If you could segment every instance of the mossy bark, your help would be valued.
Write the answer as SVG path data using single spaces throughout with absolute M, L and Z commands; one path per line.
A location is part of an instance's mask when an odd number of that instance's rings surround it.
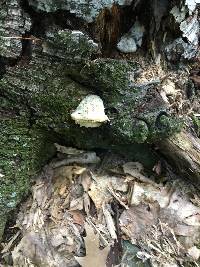
M 55 152 L 53 145 L 53 135 L 41 129 L 30 127 L 30 123 L 27 117 L 23 116 L 19 116 L 7 109 L 7 113 L 5 113 L 5 109 L 1 112 L 0 129 L 0 171 L 1 175 L 0 192 L 0 238 L 2 236 L 7 215 L 12 209 L 16 207 L 23 197 L 25 197 L 29 190 L 30 186 L 30 177 L 36 174 L 40 169 Z
M 182 124 L 175 116 L 171 116 L 169 110 L 157 90 L 157 84 L 138 85 L 134 82 L 141 67 L 137 62 L 117 59 L 103 58 L 100 48 L 86 33 L 66 29 L 65 24 L 62 29 L 52 18 L 54 14 L 38 13 L 26 3 L 30 2 L 30 6 L 34 1 L 14 1 L 10 0 L 1 4 L 0 21 L 2 35 L 0 39 L 0 63 L 2 67 L 0 71 L 0 95 L 3 99 L 0 103 L 0 136 L 1 148 L 0 169 L 2 173 L 0 189 L 0 236 L 1 236 L 7 213 L 16 206 L 29 189 L 30 179 L 53 154 L 53 141 L 60 141 L 64 144 L 68 144 L 87 149 L 93 149 L 97 148 L 121 150 L 125 147 L 137 152 L 137 160 L 144 158 L 144 150 L 149 155 L 149 143 L 164 139 L 181 130 Z M 72 120 L 70 115 L 76 108 L 84 97 L 90 94 L 96 94 L 102 98 L 109 121 L 98 128 L 89 128 L 81 127 Z M 84 24 L 82 28 L 87 29 L 94 25 Z M 23 12 L 29 9 L 29 14 Z M 5 22 L 9 25 L 7 29 Z
M 147 104 L 144 109 L 144 105 L 149 97 L 154 100 L 153 87 L 138 88 L 131 84 L 130 78 L 138 68 L 138 64 L 118 60 L 104 59 L 91 60 L 93 52 L 99 53 L 97 47 L 88 38 L 81 34 L 74 34 L 69 31 L 54 31 L 48 33 L 46 39 L 32 46 L 33 51 L 32 58 L 27 64 L 21 61 L 13 67 L 8 67 L 0 82 L 0 92 L 4 100 L 1 105 L 2 114 L 1 119 L 1 159 L 1 168 L 3 172 L 2 183 L 0 187 L 1 198 L 0 203 L 1 216 L 5 216 L 15 206 L 28 191 L 30 184 L 30 178 L 53 154 L 44 148 L 45 146 L 52 152 L 53 138 L 56 134 L 62 142 L 88 149 L 100 148 L 109 149 L 116 149 L 123 144 L 128 144 L 134 146 L 134 143 L 143 143 L 154 139 L 168 136 L 171 132 L 179 129 L 174 119 L 167 116 L 167 111 L 157 93 L 156 97 L 160 102 L 150 108 Z M 98 128 L 89 128 L 81 127 L 72 120 L 70 115 L 85 96 L 91 94 L 98 94 L 103 100 L 110 122 Z M 168 124 L 162 124 L 160 119 L 164 116 L 168 120 Z M 143 113 L 138 112 L 140 106 L 143 106 Z
M 181 125 L 175 117 L 171 117 L 164 102 L 154 86 L 150 85 L 144 86 L 140 88 L 131 83 L 131 76 L 134 76 L 139 67 L 137 63 L 120 60 L 108 59 L 100 59 L 75 62 L 71 64 L 67 57 L 63 59 L 57 57 L 57 53 L 48 58 L 44 51 L 40 54 L 36 54 L 37 57 L 31 60 L 27 66 L 17 66 L 14 68 L 9 68 L 3 77 L 0 82 L 0 92 L 9 99 L 14 100 L 17 96 L 20 105 L 32 110 L 32 122 L 40 127 L 44 127 L 60 134 L 68 140 L 73 140 L 81 145 L 81 141 L 84 137 L 83 143 L 87 148 L 87 139 L 89 143 L 88 147 L 103 147 L 103 144 L 139 143 L 165 137 L 176 131 L 179 131 Z M 89 94 L 98 94 L 103 100 L 106 111 L 109 118 L 109 122 L 99 128 L 93 129 L 78 126 L 71 118 L 71 114 L 76 108 L 82 99 Z M 55 49 L 62 47 L 63 43 L 55 43 Z

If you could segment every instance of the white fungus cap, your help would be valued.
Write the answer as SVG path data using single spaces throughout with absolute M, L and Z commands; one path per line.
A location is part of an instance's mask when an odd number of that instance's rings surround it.
M 81 126 L 88 127 L 99 127 L 102 123 L 107 121 L 109 120 L 107 116 L 105 115 L 104 106 L 102 99 L 99 96 L 95 95 L 88 95 L 82 100 L 76 109 L 71 115 L 71 118 L 76 121 L 75 122 Z

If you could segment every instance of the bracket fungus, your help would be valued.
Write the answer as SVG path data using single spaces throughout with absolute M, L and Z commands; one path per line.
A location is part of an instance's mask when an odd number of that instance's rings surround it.
M 75 122 L 81 126 L 95 128 L 95 127 L 99 127 L 102 123 L 107 121 L 109 120 L 107 116 L 105 115 L 104 106 L 102 99 L 99 96 L 95 95 L 88 95 L 82 100 L 76 109 L 71 115 L 71 118 L 76 121 Z

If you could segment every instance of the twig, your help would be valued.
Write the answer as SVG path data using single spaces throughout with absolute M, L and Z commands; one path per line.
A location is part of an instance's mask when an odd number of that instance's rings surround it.
M 112 188 L 111 186 L 108 186 L 107 190 L 108 190 L 112 195 L 124 208 L 128 210 L 130 208 L 125 204 L 124 204 L 116 194 Z
M 37 41 L 41 41 L 41 39 L 33 37 L 29 37 L 15 36 L 9 36 L 11 37 L 7 36 L 4 36 L 0 37 L 0 38 L 5 39 L 19 39 L 30 40 Z
M 103 206 L 103 212 L 107 226 L 108 229 L 111 237 L 113 238 L 111 239 L 117 239 L 116 230 L 116 228 L 112 217 L 110 213 L 105 206 L 104 204 Z
M 21 230 L 19 230 L 6 245 L 1 252 L 1 254 L 5 253 L 9 251 L 13 243 L 17 238 L 21 232 Z
M 99 230 L 95 225 L 89 218 L 88 216 L 86 219 L 86 221 L 87 223 L 93 226 L 96 231 L 103 240 L 105 245 L 108 246 L 109 244 L 109 243 L 103 236 Z

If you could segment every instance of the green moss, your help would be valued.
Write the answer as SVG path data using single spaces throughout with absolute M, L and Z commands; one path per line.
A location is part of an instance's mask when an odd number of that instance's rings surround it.
M 81 99 L 85 97 L 90 91 L 72 80 L 66 75 L 66 67 L 57 63 L 47 62 L 39 64 L 33 60 L 28 68 L 20 68 L 16 69 L 14 75 L 12 69 L 8 73 L 0 82 L 1 89 L 8 95 L 9 99 L 15 100 L 17 97 L 20 108 L 24 107 L 25 108 L 29 107 L 34 113 L 33 118 L 36 124 L 40 127 L 52 128 L 61 127 L 68 121 L 68 124 L 73 123 L 70 116 L 72 112 L 77 106 Z
M 148 119 L 149 130 L 148 141 L 151 142 L 157 141 L 161 139 L 166 138 L 174 134 L 175 133 L 180 132 L 183 126 L 183 120 L 180 119 L 172 116 L 165 115 L 165 114 L 156 116 L 155 118 L 155 113 L 152 119 L 151 115 L 148 117 L 149 121 Z
M 157 139 L 164 138 L 180 130 L 182 123 L 177 119 L 167 115 L 166 107 L 160 96 L 156 91 L 154 86 L 143 86 L 137 87 L 134 83 L 136 73 L 139 68 L 139 65 L 133 62 L 113 59 L 97 59 L 88 63 L 81 71 L 79 79 L 81 79 L 85 84 L 90 86 L 97 94 L 101 96 L 106 107 L 108 117 L 110 118 L 110 129 L 114 135 L 115 141 L 120 142 L 129 143 L 138 142 L 136 143 L 151 142 Z M 166 116 L 161 116 L 162 114 L 166 114 Z
M 160 125 L 159 129 L 161 133 L 166 134 L 167 137 L 171 135 L 175 132 L 180 132 L 183 126 L 183 121 L 175 117 L 165 116 L 167 115 L 162 115 L 159 120 Z
M 92 55 L 96 54 L 98 51 L 98 45 L 91 39 L 85 34 L 79 31 L 61 30 L 57 31 L 56 29 L 56 31 L 48 33 L 43 44 L 43 50 L 45 54 L 49 54 L 56 57 L 61 59 L 62 60 L 71 67 L 75 64 L 86 63 L 86 61 L 90 60 Z
M 128 93 L 131 90 L 130 85 L 130 81 L 131 75 L 134 76 L 134 72 L 138 69 L 138 65 L 134 62 L 128 62 L 123 60 L 107 59 L 98 59 L 93 61 L 92 61 L 85 65 L 85 66 L 81 71 L 80 76 L 81 74 L 81 80 L 87 85 L 89 85 L 94 88 L 102 97 L 107 103 L 109 106 L 109 102 L 112 106 L 120 103 L 123 95 Z
M 2 175 L 1 179 L 0 188 L 0 236 L 1 236 L 8 212 L 16 207 L 16 206 L 24 196 L 28 193 L 30 186 L 30 178 L 37 173 L 40 169 L 53 154 L 54 153 L 52 137 L 46 132 L 40 129 L 30 129 L 27 118 L 15 116 L 15 115 L 11 117 L 9 113 L 9 117 L 1 118 L 0 125 L 0 145 L 1 149 L 0 154 L 0 171 Z
M 195 116 L 193 116 L 192 119 L 195 129 L 196 132 L 198 137 L 200 137 L 200 118 L 199 118 Z
M 138 67 L 133 63 L 109 59 L 99 59 L 86 64 L 79 76 L 84 86 L 68 77 L 68 67 L 60 63 L 48 61 L 40 62 L 40 64 L 33 60 L 30 64 L 28 68 L 16 68 L 15 73 L 11 70 L 0 82 L 1 87 L 13 100 L 18 99 L 18 103 L 25 108 L 29 107 L 32 112 L 32 119 L 35 125 L 49 129 L 59 134 L 69 142 L 80 145 L 83 140 L 82 145 L 89 148 L 96 147 L 101 147 L 107 144 L 136 143 L 152 142 L 156 139 L 164 138 L 180 130 L 180 123 L 177 123 L 177 119 L 167 116 L 161 115 L 167 113 L 164 106 L 158 102 L 150 103 L 154 97 L 151 92 L 156 90 L 146 87 L 138 88 L 131 84 L 130 76 L 134 74 L 134 70 Z M 102 126 L 98 129 L 89 129 L 77 126 L 71 118 L 71 114 L 85 96 L 92 93 L 100 95 L 103 99 L 107 114 L 110 120 L 106 125 Z
M 117 137 L 121 139 L 120 142 L 127 143 L 134 143 L 132 142 L 139 143 L 144 143 L 148 137 L 149 132 L 147 124 L 144 121 L 131 118 L 129 115 L 130 114 L 123 114 L 125 115 L 119 118 L 113 123 L 112 127 L 113 127 Z

